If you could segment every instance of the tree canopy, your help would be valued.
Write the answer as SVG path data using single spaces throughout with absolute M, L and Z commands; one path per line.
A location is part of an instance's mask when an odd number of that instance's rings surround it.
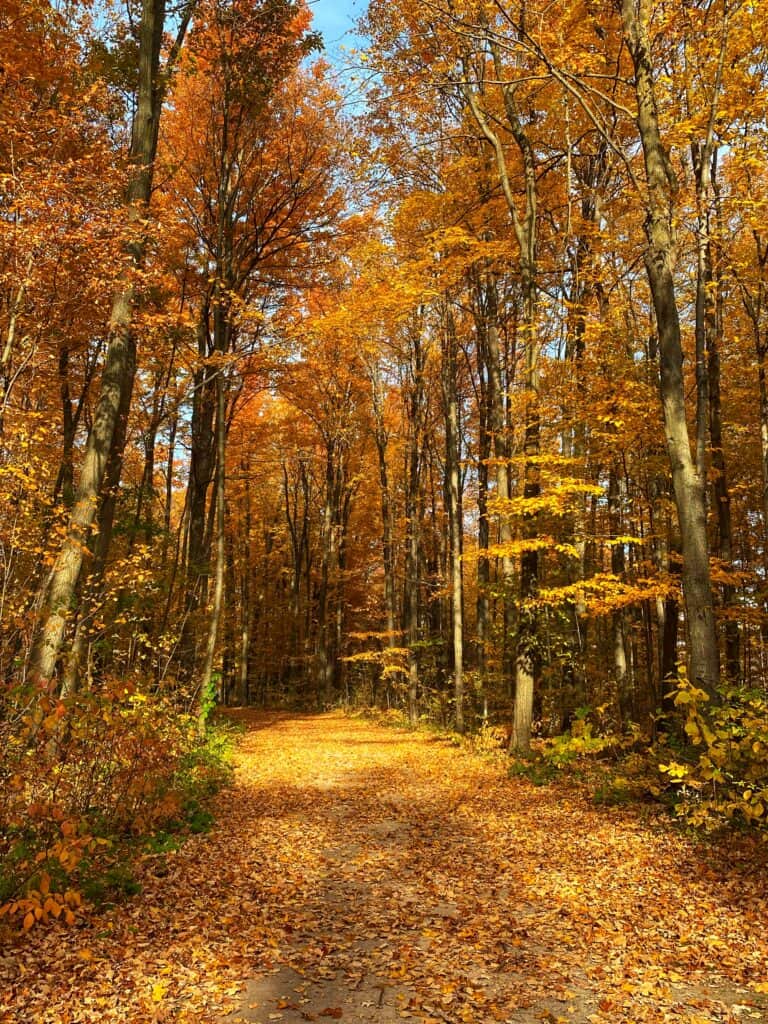
M 126 9 L 44 0 L 6 0 L 0 16 L 0 722 L 9 753 L 0 774 L 11 821 L 57 799 L 36 797 L 30 749 L 47 765 L 115 714 L 127 744 L 141 700 L 164 722 L 191 721 L 201 734 L 214 703 L 321 709 L 337 705 L 385 707 L 467 733 L 493 729 L 521 755 L 566 735 L 579 753 L 589 738 L 646 752 L 658 743 L 667 786 L 691 785 L 717 816 L 761 823 L 768 804 L 768 172 L 768 54 L 760 4 L 741 0 L 620 0 L 599 6 L 584 0 L 372 0 L 359 26 L 367 46 L 347 53 L 353 84 L 324 55 L 305 0 L 196 0 L 168 10 L 163 0 L 130 1 Z

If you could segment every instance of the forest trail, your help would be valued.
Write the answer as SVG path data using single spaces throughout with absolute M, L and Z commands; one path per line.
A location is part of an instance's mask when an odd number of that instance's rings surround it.
M 500 767 L 441 740 L 332 715 L 305 717 L 241 712 L 249 729 L 239 746 L 237 783 L 219 798 L 218 823 L 209 834 L 193 836 L 178 852 L 148 856 L 141 866 L 142 894 L 71 929 L 35 930 L 18 945 L 0 952 L 0 1021 L 28 1024 L 90 1024 L 96 1022 L 192 1024 L 398 1021 L 611 1024 L 646 1022 L 768 1021 L 768 930 L 767 874 L 733 852 L 729 863 L 629 809 L 593 808 L 579 792 L 506 779 Z

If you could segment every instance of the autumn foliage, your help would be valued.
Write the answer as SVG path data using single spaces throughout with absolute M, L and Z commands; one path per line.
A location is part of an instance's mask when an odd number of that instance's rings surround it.
M 764 826 L 768 813 L 768 493 L 766 52 L 760 3 L 623 1 L 612 4 L 372 0 L 360 25 L 366 46 L 347 54 L 351 79 L 325 57 L 304 0 L 199 0 L 168 11 L 160 0 L 131 5 L 130 18 L 86 4 L 9 0 L 0 9 L 0 787 L 3 913 L 27 930 L 38 920 L 77 918 L 84 878 L 115 839 L 149 834 L 184 816 L 187 776 L 217 704 L 301 709 L 372 708 L 468 733 L 554 768 L 603 760 L 645 797 L 679 806 L 696 824 Z
M 227 1016 L 287 1022 L 382 1019 L 452 1022 L 517 1020 L 524 1024 L 560 1017 L 597 1024 L 622 1020 L 658 1024 L 675 1017 L 689 1024 L 713 1024 L 730 1016 L 759 1021 L 766 1011 L 765 878 L 742 840 L 721 849 L 695 844 L 633 808 L 590 804 L 582 787 L 548 788 L 506 777 L 502 763 L 471 755 L 447 738 L 390 728 L 336 714 L 311 716 L 236 711 L 248 728 L 237 755 L 238 785 L 220 795 L 217 828 L 177 849 L 145 854 L 137 871 L 143 894 L 63 933 L 55 926 L 33 929 L 0 963 L 0 1013 L 19 1020 L 41 1014 L 61 1024 L 165 1020 L 191 1024 Z

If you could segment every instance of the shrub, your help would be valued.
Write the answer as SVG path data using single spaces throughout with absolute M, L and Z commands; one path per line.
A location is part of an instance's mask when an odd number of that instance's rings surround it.
M 743 689 L 733 689 L 725 693 L 722 704 L 713 705 L 706 693 L 683 678 L 674 692 L 674 703 L 683 713 L 685 742 L 674 748 L 672 743 L 657 750 L 658 768 L 661 775 L 661 788 L 670 788 L 676 793 L 676 810 L 692 824 L 708 828 L 733 821 L 768 830 L 768 700 L 763 694 Z
M 24 930 L 52 916 L 71 923 L 82 907 L 81 892 L 117 891 L 128 895 L 133 885 L 119 881 L 130 876 L 119 863 L 137 836 L 147 836 L 164 828 L 199 830 L 209 827 L 212 820 L 204 802 L 227 781 L 229 736 L 218 726 L 201 743 L 193 716 L 180 713 L 167 698 L 115 682 L 98 690 L 59 699 L 44 691 L 7 693 L 0 709 L 0 741 L 6 752 L 0 771 L 0 915 L 21 920 Z

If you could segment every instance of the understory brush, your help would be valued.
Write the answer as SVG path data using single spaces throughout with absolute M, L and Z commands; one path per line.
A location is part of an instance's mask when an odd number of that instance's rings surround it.
M 644 798 L 656 774 L 650 767 L 646 754 L 651 740 L 634 724 L 622 732 L 603 726 L 599 712 L 585 707 L 578 709 L 570 729 L 565 733 L 535 741 L 534 748 L 528 757 L 513 757 L 509 771 L 512 776 L 526 778 L 536 785 L 545 785 L 558 780 L 574 781 L 585 786 L 595 804 L 620 805 Z
M 622 733 L 600 729 L 595 713 L 582 708 L 568 733 L 540 741 L 531 757 L 514 760 L 509 772 L 541 785 L 566 777 L 585 784 L 595 804 L 614 805 L 653 801 L 670 808 L 684 823 L 707 833 L 723 827 L 750 828 L 768 834 L 768 699 L 761 693 L 736 688 L 722 694 L 720 702 L 713 703 L 705 692 L 682 677 L 672 694 L 675 712 L 659 719 L 653 740 L 633 724 Z
M 224 725 L 210 726 L 204 741 L 199 738 L 196 718 L 178 711 L 171 699 L 115 681 L 99 689 L 60 698 L 45 692 L 6 691 L 0 704 L 0 745 L 5 752 L 0 771 L 0 916 L 24 931 L 55 918 L 71 925 L 87 903 L 104 904 L 139 891 L 132 867 L 154 838 L 205 830 L 211 826 L 210 798 L 228 781 L 231 729 Z
M 680 736 L 668 735 L 652 751 L 659 773 L 659 790 L 672 795 L 675 809 L 691 825 L 709 830 L 725 825 L 745 826 L 759 829 L 768 837 L 768 700 L 764 693 L 737 687 L 724 693 L 720 701 L 713 704 L 706 692 L 683 679 L 675 691 L 674 704 L 679 711 L 682 728 Z

